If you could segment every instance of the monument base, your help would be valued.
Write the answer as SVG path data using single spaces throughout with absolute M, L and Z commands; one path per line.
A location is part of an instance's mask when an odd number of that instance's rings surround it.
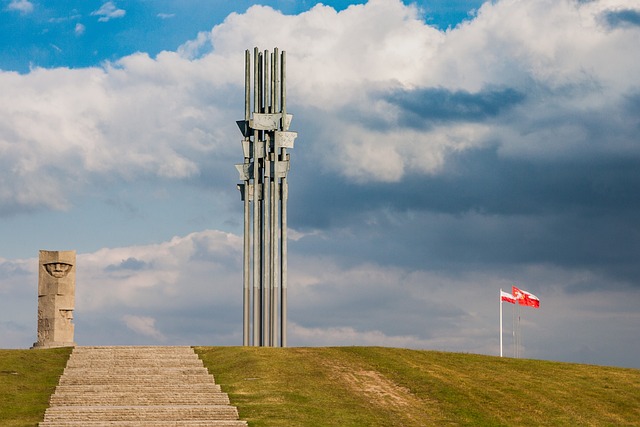
M 73 342 L 47 342 L 45 343 L 37 342 L 33 344 L 33 346 L 29 349 L 47 349 L 52 348 L 71 347 L 75 347 L 77 343 Z

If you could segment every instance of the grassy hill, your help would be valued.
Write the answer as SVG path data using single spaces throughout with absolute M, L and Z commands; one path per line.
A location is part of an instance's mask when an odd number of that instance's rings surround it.
M 485 426 L 640 426 L 640 370 L 517 359 L 504 359 L 487 356 L 387 348 L 355 347 L 325 348 L 227 348 L 197 347 L 196 351 L 239 409 L 240 416 L 254 426 L 443 426 L 450 425 Z
M 640 370 L 603 367 L 542 361 L 510 359 L 476 355 L 374 347 L 290 348 L 195 347 L 205 364 L 251 426 L 427 426 L 431 425 L 506 426 L 640 426 Z M 49 398 L 69 356 L 69 349 L 49 350 L 0 350 L 0 426 L 33 426 L 42 419 Z
M 0 427 L 11 427 L 34 426 L 41 421 L 48 406 L 48 401 L 56 386 L 71 352 L 70 347 L 60 349 L 34 350 L 0 350 Z

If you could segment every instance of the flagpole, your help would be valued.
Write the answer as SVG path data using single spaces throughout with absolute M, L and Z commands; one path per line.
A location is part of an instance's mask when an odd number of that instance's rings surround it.
M 512 306 L 512 334 L 513 354 L 513 358 L 517 357 L 516 352 L 517 333 L 516 326 L 515 318 L 516 314 L 516 309 L 515 304 L 513 308 Z
M 521 324 L 521 320 L 520 315 L 518 320 L 519 324 L 519 357 L 522 358 L 523 356 L 524 348 L 522 342 Z
M 519 304 L 516 308 L 515 327 L 516 334 L 515 337 L 515 357 L 518 358 L 519 352 L 519 323 L 520 309 Z
M 502 307 L 503 309 L 502 298 L 502 289 L 500 289 L 499 301 L 500 303 L 500 314 L 499 318 L 500 322 L 500 357 L 503 357 L 503 314 Z
M 521 307 L 520 300 L 518 300 L 517 313 L 517 343 L 516 348 L 517 358 L 520 358 L 521 354 L 520 353 L 521 348 L 520 347 L 521 331 L 520 327 L 521 327 L 520 321 L 521 317 Z

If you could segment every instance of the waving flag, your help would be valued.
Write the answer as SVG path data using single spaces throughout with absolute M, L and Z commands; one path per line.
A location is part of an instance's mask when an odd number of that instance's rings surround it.
M 540 302 L 538 298 L 534 295 L 526 291 L 521 290 L 514 286 L 513 285 L 512 290 L 513 296 L 516 300 L 519 305 L 529 306 L 535 308 L 539 308 Z
M 505 292 L 501 290 L 500 293 L 501 301 L 506 302 L 513 304 L 516 304 L 516 300 L 514 296 L 512 294 Z

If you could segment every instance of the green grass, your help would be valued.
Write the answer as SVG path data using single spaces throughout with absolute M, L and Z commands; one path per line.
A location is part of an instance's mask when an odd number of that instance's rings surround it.
M 195 347 L 205 364 L 238 408 L 242 419 L 248 420 L 252 427 L 273 426 L 418 426 L 438 425 L 491 426 L 640 426 L 640 370 L 529 360 L 500 358 L 487 356 L 373 347 L 310 348 Z
M 476 426 L 640 426 L 640 370 L 451 353 L 371 347 L 307 348 L 195 347 L 205 364 L 238 408 L 242 419 L 248 420 L 251 427 L 272 426 Z M 0 350 L 0 427 L 35 426 L 40 421 L 70 353 L 70 348 L 45 350 Z
M 67 360 L 71 352 L 71 348 L 59 348 L 61 349 L 31 350 L 0 350 L 0 426 L 4 427 L 31 426 L 36 426 L 43 418 L 50 396 L 53 392 L 64 369 Z

